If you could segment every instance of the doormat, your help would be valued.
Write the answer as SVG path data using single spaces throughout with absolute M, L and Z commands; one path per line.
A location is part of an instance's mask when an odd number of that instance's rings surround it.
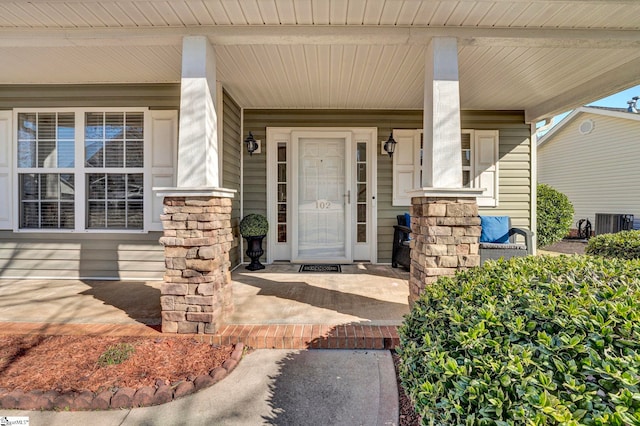
M 305 264 L 300 267 L 299 272 L 341 272 L 341 266 L 336 264 Z

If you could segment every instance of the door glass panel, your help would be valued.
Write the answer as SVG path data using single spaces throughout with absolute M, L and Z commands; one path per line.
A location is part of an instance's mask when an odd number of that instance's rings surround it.
M 366 222 L 366 204 L 358 204 L 357 209 L 357 222 L 360 223 Z
M 286 185 L 282 184 L 278 184 L 278 202 L 283 202 L 284 204 L 287 200 L 286 193 Z
M 277 175 L 278 189 L 278 202 L 277 206 L 278 210 L 277 223 L 278 234 L 277 239 L 278 243 L 286 243 L 287 241 L 287 191 L 287 157 L 286 153 L 287 147 L 287 143 L 280 142 L 278 145 Z
M 278 207 L 278 223 L 286 224 L 286 217 L 287 213 L 286 208 L 286 204 L 279 204 Z
M 357 146 L 356 161 L 359 162 L 365 163 L 366 161 L 366 143 L 358 143 Z
M 286 225 L 282 224 L 278 224 L 278 242 L 286 242 L 287 238 L 287 232 Z
M 358 242 L 366 242 L 366 233 L 367 231 L 366 224 L 358 224 L 357 227 L 357 238 Z
M 366 203 L 366 189 L 367 191 L 366 183 L 358 183 L 357 186 L 358 189 L 357 200 L 358 203 Z
M 356 178 L 357 182 L 357 232 L 357 243 L 367 243 L 367 165 L 366 161 L 367 155 L 367 144 L 362 142 L 357 142 L 357 158 L 356 162 L 357 174 Z
M 283 164 L 278 164 L 278 182 L 286 182 L 286 163 L 281 163 Z
M 279 143 L 277 152 L 278 151 L 277 155 L 278 159 L 276 160 L 280 163 L 282 163 L 286 162 L 286 144 L 284 143 Z
M 366 163 L 358 163 L 357 168 L 357 178 L 358 182 L 366 182 L 366 172 L 367 174 L 366 167 Z
M 299 145 L 298 228 L 298 257 L 312 259 L 332 259 L 346 257 L 345 184 L 345 138 L 299 138 Z

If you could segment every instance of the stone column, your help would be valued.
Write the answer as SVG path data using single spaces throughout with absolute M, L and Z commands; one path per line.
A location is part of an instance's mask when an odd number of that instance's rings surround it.
M 166 271 L 161 291 L 162 321 L 162 331 L 169 333 L 215 333 L 228 314 L 233 310 L 231 286 L 229 253 L 233 239 L 231 227 L 231 199 L 236 191 L 218 187 L 223 182 L 219 166 L 222 144 L 218 137 L 221 121 L 218 116 L 216 92 L 217 88 L 215 50 L 206 36 L 185 36 L 182 45 L 182 68 L 176 188 L 154 188 L 158 196 L 164 197 L 164 213 L 161 217 L 164 233 L 159 242 L 165 247 L 165 259 Z
M 454 197 L 423 196 L 412 197 L 411 218 L 411 263 L 409 283 L 410 291 L 409 302 L 411 307 L 427 285 L 434 283 L 441 276 L 447 276 L 454 275 L 457 271 L 480 265 L 479 246 L 479 238 L 481 229 L 476 198 L 460 196 Z
M 233 310 L 229 254 L 233 239 L 230 220 L 231 216 L 231 198 L 210 196 L 166 196 L 164 200 L 164 213 L 162 217 L 164 235 L 159 242 L 164 245 L 166 270 L 161 290 L 162 322 L 162 333 L 216 333 L 222 322 Z

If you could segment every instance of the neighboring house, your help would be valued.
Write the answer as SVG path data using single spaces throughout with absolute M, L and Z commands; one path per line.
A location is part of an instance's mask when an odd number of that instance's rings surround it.
M 550 185 L 567 196 L 575 208 L 573 229 L 578 229 L 577 223 L 582 219 L 588 219 L 592 225 L 592 230 L 596 231 L 596 214 L 633 214 L 635 218 L 640 218 L 640 169 L 637 162 L 640 157 L 640 114 L 629 112 L 624 109 L 593 107 L 579 107 L 568 115 L 540 139 L 538 145 L 538 181 Z
M 163 276 L 165 264 L 160 238 L 162 199 L 154 195 L 154 188 L 175 188 L 162 194 L 232 194 L 231 227 L 234 235 L 230 255 L 232 267 L 243 261 L 237 223 L 246 213 L 264 213 L 270 221 L 266 261 L 353 262 L 390 263 L 395 216 L 409 210 L 409 191 L 426 188 L 430 194 L 460 193 L 475 187 L 481 214 L 510 215 L 514 227 L 535 228 L 535 122 L 640 83 L 640 4 L 634 2 L 584 1 L 529 1 L 263 0 L 148 0 L 78 1 L 0 1 L 0 277 L 155 279 Z M 242 141 L 251 132 L 260 143 L 260 150 L 248 156 Z M 398 144 L 392 159 L 381 148 L 391 133 Z

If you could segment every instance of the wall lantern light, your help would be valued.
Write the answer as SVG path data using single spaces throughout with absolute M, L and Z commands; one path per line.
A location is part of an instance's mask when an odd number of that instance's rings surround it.
M 258 148 L 259 147 L 257 142 L 252 134 L 251 130 L 248 135 L 245 139 L 244 142 L 246 145 L 247 150 L 250 155 L 251 156 Z
M 384 144 L 384 150 L 388 153 L 389 157 L 392 157 L 397 143 L 394 139 L 392 133 L 393 132 L 391 132 L 388 139 Z

